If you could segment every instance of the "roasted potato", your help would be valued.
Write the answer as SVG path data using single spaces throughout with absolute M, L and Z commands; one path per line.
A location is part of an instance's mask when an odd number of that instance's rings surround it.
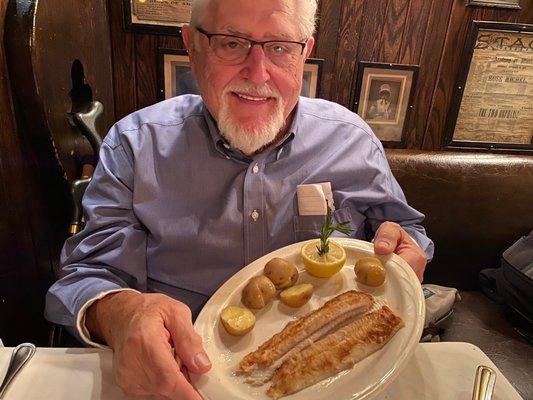
M 276 288 L 270 279 L 265 276 L 257 276 L 250 280 L 243 290 L 242 295 L 242 302 L 247 308 L 260 309 L 270 302 L 270 301 L 274 296 L 276 292 Z
M 224 327 L 229 334 L 236 336 L 241 336 L 247 333 L 252 330 L 255 324 L 256 320 L 255 315 L 249 310 L 245 308 L 234 306 L 230 306 L 225 308 L 222 312 L 220 316 L 221 321 Z
M 294 285 L 297 282 L 299 274 L 296 266 L 293 262 L 286 260 L 282 258 L 274 258 L 267 262 L 264 268 L 264 275 L 271 280 L 277 289 L 284 289 Z
M 312 296 L 313 292 L 313 285 L 309 284 L 300 284 L 286 289 L 280 293 L 280 300 L 285 304 L 291 307 L 300 307 L 307 303 Z
M 354 269 L 356 276 L 357 281 L 366 285 L 373 286 L 379 286 L 383 284 L 385 280 L 386 275 L 386 271 L 381 262 L 378 258 L 369 256 L 367 257 L 363 257 L 356 262 Z

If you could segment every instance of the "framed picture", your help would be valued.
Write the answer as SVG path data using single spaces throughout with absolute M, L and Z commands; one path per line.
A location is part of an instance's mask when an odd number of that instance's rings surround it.
M 533 151 L 533 53 L 531 49 L 533 42 L 533 25 L 507 23 L 473 21 L 471 29 L 463 52 L 464 56 L 462 63 L 446 128 L 445 147 L 458 148 L 522 151 L 527 152 Z
M 322 70 L 323 63 L 324 59 L 312 58 L 308 58 L 304 66 L 304 70 L 303 74 L 301 96 L 312 98 L 320 97 L 320 86 Z
M 409 113 L 412 108 L 412 100 L 418 72 L 418 66 L 383 63 L 360 62 L 359 65 L 354 106 L 354 111 L 362 117 L 371 127 L 378 138 L 388 147 L 405 147 L 407 138 L 406 130 Z
M 522 8 L 520 4 L 521 0 L 467 0 L 467 6 L 479 6 L 488 7 L 509 8 L 519 9 Z
M 159 79 L 159 99 L 162 100 L 177 96 L 184 94 L 199 94 L 197 83 L 190 66 L 189 57 L 186 50 L 179 50 L 159 49 L 158 55 Z
M 174 35 L 181 35 L 181 26 L 190 21 L 191 13 L 191 4 L 190 0 L 122 0 L 123 4 L 124 18 L 124 27 L 125 31 L 155 34 Z

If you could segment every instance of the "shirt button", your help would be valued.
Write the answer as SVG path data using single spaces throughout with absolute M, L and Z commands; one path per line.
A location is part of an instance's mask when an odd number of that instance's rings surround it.
M 252 214 L 251 212 L 251 217 L 253 221 L 257 221 L 258 220 L 260 215 L 258 211 L 259 210 L 253 210 Z
M 254 174 L 257 174 L 259 171 L 259 165 L 256 163 L 253 168 L 252 170 Z

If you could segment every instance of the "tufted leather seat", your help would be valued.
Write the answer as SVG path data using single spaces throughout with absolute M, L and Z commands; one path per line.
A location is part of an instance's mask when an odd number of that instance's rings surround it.
M 425 278 L 425 282 L 466 289 L 477 288 L 477 274 L 481 269 L 498 266 L 502 252 L 519 238 L 533 229 L 533 157 L 529 156 L 416 151 L 408 150 L 388 150 L 387 155 L 392 171 L 403 189 L 410 204 L 426 215 L 424 225 L 430 237 L 434 240 L 436 249 L 433 261 L 429 264 Z
M 440 338 L 445 341 L 462 341 L 475 344 L 486 353 L 525 399 L 533 398 L 533 347 L 515 332 L 497 305 L 477 290 L 477 276 L 481 269 L 499 266 L 501 253 L 518 239 L 533 229 L 533 157 L 529 156 L 462 153 L 454 152 L 431 152 L 387 149 L 387 156 L 393 172 L 405 192 L 408 202 L 427 216 L 424 225 L 429 235 L 435 242 L 435 257 L 426 270 L 425 282 L 454 287 L 461 289 L 462 301 L 456 304 L 451 324 Z

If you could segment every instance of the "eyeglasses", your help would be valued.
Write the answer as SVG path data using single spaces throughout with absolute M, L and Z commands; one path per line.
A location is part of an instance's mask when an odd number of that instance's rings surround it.
M 282 41 L 278 40 L 272 41 L 256 41 L 238 36 L 207 32 L 200 27 L 195 28 L 208 38 L 210 47 L 218 58 L 227 63 L 236 64 L 242 63 L 248 56 L 253 46 L 257 45 L 261 46 L 267 58 L 276 65 L 284 68 L 294 62 L 297 58 L 303 54 L 307 41 L 303 42 L 291 41 Z

